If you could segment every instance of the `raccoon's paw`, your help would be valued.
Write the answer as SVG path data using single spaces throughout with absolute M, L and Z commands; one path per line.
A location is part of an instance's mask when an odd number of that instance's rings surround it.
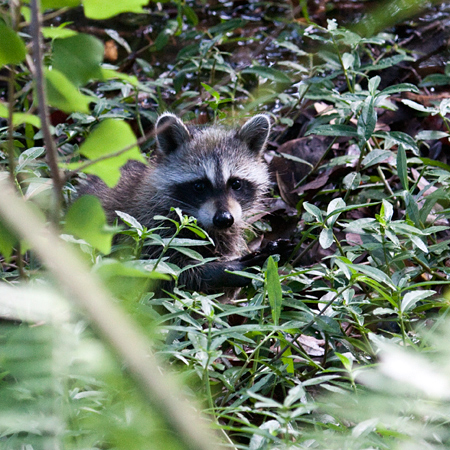
M 272 255 L 276 254 L 280 255 L 280 263 L 282 264 L 286 263 L 295 246 L 295 245 L 288 240 L 284 239 L 280 239 L 275 241 L 271 241 L 264 247 L 260 250 L 246 255 L 240 258 L 240 261 L 245 264 L 246 267 L 257 266 L 262 266 L 268 257 Z

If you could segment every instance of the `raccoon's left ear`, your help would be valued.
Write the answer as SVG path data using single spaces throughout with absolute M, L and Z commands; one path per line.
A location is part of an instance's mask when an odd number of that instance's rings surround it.
M 237 134 L 238 138 L 242 140 L 248 147 L 252 152 L 256 153 L 260 153 L 264 148 L 270 133 L 270 121 L 268 116 L 263 114 L 258 114 L 253 117 L 246 122 L 240 129 Z
M 155 125 L 156 133 L 156 138 L 159 150 L 165 154 L 169 154 L 177 150 L 182 145 L 189 141 L 191 138 L 189 131 L 182 121 L 176 116 L 170 113 L 163 113 L 158 119 Z

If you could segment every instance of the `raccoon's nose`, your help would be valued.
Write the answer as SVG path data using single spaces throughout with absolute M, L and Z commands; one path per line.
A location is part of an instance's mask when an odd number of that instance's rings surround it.
M 234 218 L 233 217 L 229 211 L 220 210 L 218 211 L 217 211 L 213 218 L 213 222 L 216 227 L 220 229 L 223 229 L 228 228 L 232 226 L 234 222 Z

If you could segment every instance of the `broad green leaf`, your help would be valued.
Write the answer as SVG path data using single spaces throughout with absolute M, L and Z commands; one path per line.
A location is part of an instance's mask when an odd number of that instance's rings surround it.
M 100 201 L 96 196 L 86 195 L 80 197 L 72 204 L 67 213 L 66 220 L 64 228 L 66 232 L 86 241 L 95 248 L 105 254 L 109 254 L 111 249 L 113 233 L 107 230 L 107 223 L 106 216 L 102 208 Z
M 371 151 L 367 154 L 367 156 L 363 159 L 362 164 L 362 166 L 366 168 L 380 163 L 385 161 L 393 155 L 391 151 L 379 149 L 375 149 Z
M 31 161 L 33 161 L 40 156 L 45 152 L 45 148 L 43 147 L 33 147 L 29 149 L 20 154 L 15 170 L 17 174 L 19 172 Z
M 365 99 L 360 115 L 358 119 L 357 130 L 359 136 L 366 142 L 372 135 L 375 129 L 377 121 L 377 114 L 374 107 L 374 99 L 371 95 Z
M 271 255 L 268 259 L 266 275 L 266 289 L 268 294 L 269 302 L 271 308 L 272 318 L 275 325 L 279 325 L 279 319 L 281 311 L 282 303 L 282 290 L 278 273 L 278 266 Z
M 247 23 L 248 22 L 244 20 L 239 18 L 235 18 L 235 19 L 228 20 L 221 23 L 212 27 L 207 30 L 212 34 L 222 34 L 235 30 L 233 29 L 244 27 Z
M 105 80 L 114 79 L 119 79 L 127 82 L 133 86 L 137 87 L 139 84 L 139 82 L 136 76 L 118 72 L 117 71 L 113 69 L 109 69 L 101 68 L 101 74 L 102 74 L 101 78 Z
M 17 238 L 5 224 L 0 220 L 0 253 L 8 263 L 13 252 L 13 249 L 17 246 L 18 242 L 19 242 Z
M 371 96 L 374 96 L 379 85 L 381 81 L 381 77 L 377 75 L 369 79 L 368 85 L 368 89 Z
M 343 185 L 345 189 L 350 190 L 354 190 L 358 188 L 361 182 L 361 176 L 359 172 L 351 172 L 344 177 L 343 181 Z
M 64 74 L 76 87 L 84 86 L 91 80 L 102 78 L 102 72 L 99 65 L 103 62 L 104 51 L 104 47 L 101 41 L 94 37 L 86 34 L 81 33 L 74 36 L 63 39 L 55 39 L 53 42 L 53 57 L 52 64 L 53 68 Z
M 292 357 L 292 352 L 290 347 L 288 347 L 284 352 L 282 357 L 281 358 L 283 364 L 286 365 L 286 372 L 289 374 L 293 375 L 295 370 L 294 369 L 294 361 Z M 287 397 L 284 403 L 287 404 L 285 403 L 291 400 Z M 296 388 L 299 388 L 304 392 L 300 384 Z M 294 388 L 290 390 L 294 390 L 295 388 Z
M 440 131 L 436 130 L 423 130 L 418 133 L 415 137 L 416 140 L 435 140 L 444 138 L 450 136 L 450 134 L 447 132 Z
M 329 248 L 333 243 L 334 242 L 332 229 L 328 228 L 323 228 L 319 236 L 319 243 L 322 248 L 325 249 Z
M 407 134 L 403 132 L 392 131 L 388 132 L 380 131 L 374 132 L 374 136 L 385 139 L 387 143 L 390 141 L 394 144 L 398 145 L 403 144 L 406 150 L 411 150 L 415 155 L 419 155 L 419 150 L 415 141 L 412 137 Z
M 353 360 L 343 354 L 336 352 L 335 353 L 335 354 L 339 359 L 340 360 L 347 371 L 350 372 L 352 371 Z
M 419 229 L 423 228 L 420 221 L 420 216 L 418 206 L 413 196 L 408 192 L 406 192 L 405 195 L 406 211 L 409 217 Z
M 440 168 L 450 172 L 450 165 L 444 163 L 440 161 L 435 160 L 428 158 L 422 158 L 421 156 L 420 160 L 425 164 L 429 166 L 439 167 Z
M 328 204 L 327 211 L 327 224 L 330 228 L 334 225 L 340 214 L 341 213 L 331 214 L 335 211 L 346 207 L 346 204 L 344 200 L 340 198 L 335 198 Z
M 198 25 L 199 20 L 196 13 L 195 13 L 194 9 L 187 5 L 184 5 L 183 8 L 183 13 L 185 16 L 190 25 L 194 26 L 194 27 Z
M 120 168 L 130 159 L 140 161 L 145 163 L 145 159 L 140 152 L 136 144 L 136 138 L 130 126 L 125 122 L 113 119 L 106 119 L 97 126 L 80 147 L 80 153 L 91 160 L 95 160 L 99 158 L 106 158 L 84 169 L 83 172 L 93 174 L 99 177 L 110 187 L 116 186 L 120 178 Z M 82 164 L 77 163 L 76 165 L 70 165 L 69 168 L 75 168 Z M 119 152 L 132 145 L 132 147 L 120 154 Z
M 355 61 L 355 57 L 352 54 L 348 53 L 344 53 L 342 56 L 342 60 L 343 68 L 346 70 L 352 67 L 353 67 L 354 61 Z
M 348 267 L 356 271 L 364 274 L 376 281 L 380 283 L 384 283 L 391 287 L 394 287 L 393 283 L 387 275 L 379 269 L 369 266 L 364 265 L 348 264 Z
M 43 27 L 42 29 L 42 33 L 45 38 L 52 39 L 63 39 L 67 38 L 72 37 L 78 34 L 77 31 L 67 28 L 60 26 L 62 27 Z
M 423 251 L 424 253 L 428 253 L 428 249 L 426 244 L 424 243 L 420 237 L 415 235 L 411 235 L 410 238 L 414 245 L 416 247 Z
M 289 84 L 292 80 L 283 72 L 278 70 L 271 67 L 259 66 L 253 66 L 242 70 L 241 74 L 254 74 L 259 76 L 276 82 Z
M 81 0 L 42 0 L 41 3 L 41 8 L 42 10 L 51 9 L 56 9 L 68 7 L 68 8 L 72 8 L 80 5 L 81 4 Z
M 406 154 L 404 146 L 401 143 L 398 147 L 397 156 L 397 173 L 400 180 L 402 186 L 404 190 L 408 190 L 409 188 L 408 178 L 407 171 L 407 161 Z
M 144 229 L 144 228 L 135 218 L 128 214 L 124 212 L 119 211 L 115 211 L 116 215 L 120 217 L 123 222 L 131 228 L 135 229 L 138 233 L 140 235 L 141 235 Z
M 354 127 L 349 125 L 338 125 L 340 124 L 335 125 L 331 124 L 332 125 L 323 125 L 315 127 L 308 131 L 305 135 L 306 136 L 313 134 L 328 136 L 342 136 L 357 137 L 358 133 Z
M 4 22 L 0 21 L 0 67 L 7 64 L 18 64 L 22 62 L 25 58 L 26 54 L 26 48 L 24 43 L 14 30 L 8 27 Z
M 393 214 L 393 207 L 391 203 L 384 199 L 382 201 L 382 206 L 380 212 L 380 214 L 386 222 L 390 222 L 392 218 Z
M 148 0 L 116 0 L 112 1 L 108 0 L 84 0 L 83 3 L 85 14 L 87 18 L 99 20 L 106 19 L 125 12 L 138 13 L 143 13 L 146 11 L 142 8 L 148 4 Z
M 40 129 L 40 123 L 41 125 L 40 119 L 38 116 L 27 113 L 22 113 L 14 112 L 13 115 L 13 125 L 16 126 L 25 123 L 32 125 Z M 0 117 L 5 118 L 9 118 L 8 106 L 5 104 L 0 102 Z
M 64 74 L 56 70 L 47 70 L 44 71 L 47 84 L 47 92 L 49 104 L 67 113 L 78 112 L 89 114 L 89 104 L 94 98 L 81 94 L 75 86 L 68 80 Z
M 407 292 L 404 296 L 401 302 L 400 310 L 403 312 L 407 312 L 413 309 L 417 302 L 433 295 L 437 293 L 432 290 L 422 290 L 424 291 L 419 291 Z
M 307 202 L 304 202 L 303 206 L 305 210 L 315 217 L 319 222 L 323 223 L 323 218 L 321 210 L 314 205 L 311 204 Z
M 424 112 L 432 114 L 436 114 L 438 113 L 438 109 L 436 108 L 423 106 L 423 105 L 408 99 L 401 99 L 402 103 L 403 103 L 411 108 L 421 112 Z
M 411 91 L 417 93 L 421 92 L 418 89 L 415 85 L 407 83 L 402 83 L 396 85 L 390 86 L 382 90 L 378 95 L 390 95 L 398 93 L 407 91 Z

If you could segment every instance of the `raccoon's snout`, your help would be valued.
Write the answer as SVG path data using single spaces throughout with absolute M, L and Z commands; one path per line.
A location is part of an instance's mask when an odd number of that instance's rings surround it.
M 232 215 L 229 211 L 223 210 L 218 210 L 215 214 L 213 218 L 213 222 L 214 226 L 220 229 L 230 228 L 233 224 L 234 223 L 234 219 Z

